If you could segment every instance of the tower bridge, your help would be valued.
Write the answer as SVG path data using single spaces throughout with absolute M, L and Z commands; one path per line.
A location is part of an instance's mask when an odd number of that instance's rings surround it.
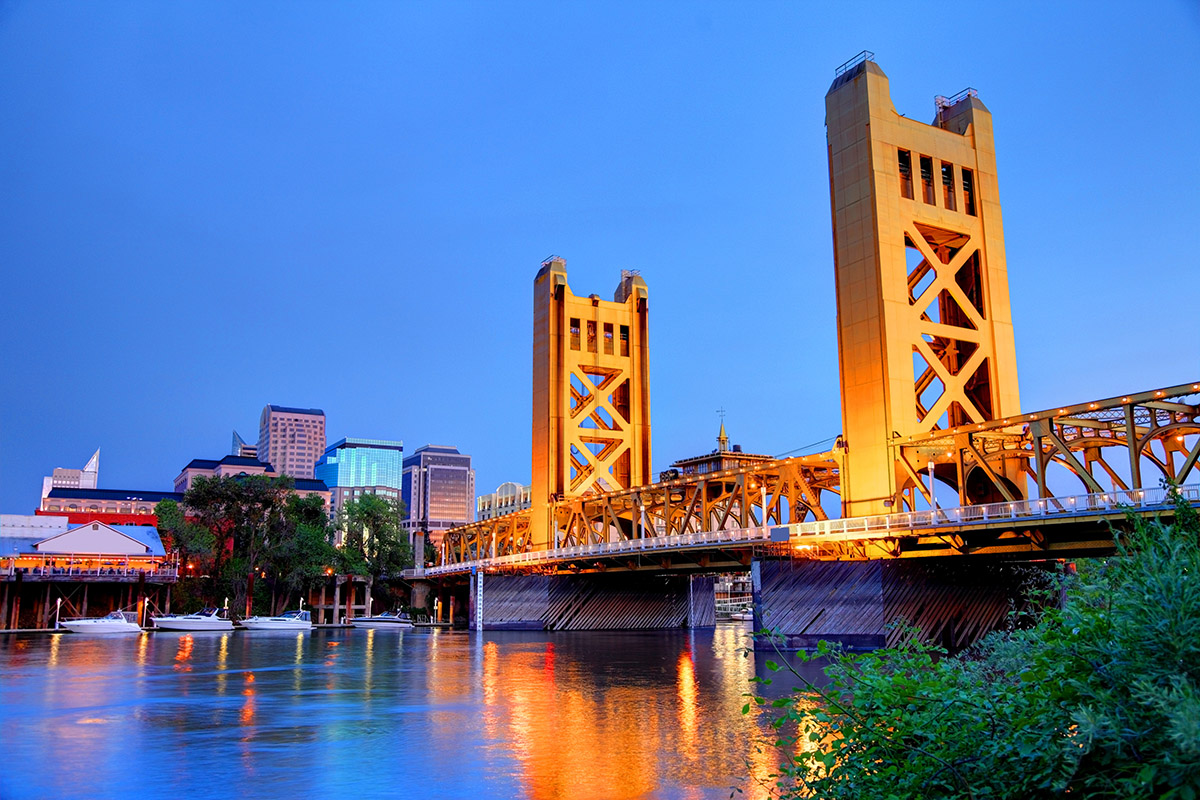
M 1170 513 L 1162 481 L 1184 486 L 1200 477 L 1200 381 L 1030 412 L 1020 410 L 991 116 L 973 89 L 938 99 L 932 125 L 899 116 L 891 104 L 887 77 L 867 52 L 839 67 L 826 99 L 838 318 L 842 434 L 830 452 L 748 464 L 740 468 L 650 483 L 649 289 L 639 274 L 624 271 L 612 301 L 572 295 L 563 258 L 546 259 L 534 282 L 532 508 L 448 531 L 436 567 L 414 570 L 411 577 L 438 580 L 444 592 L 469 581 L 472 626 L 497 628 L 658 627 L 712 622 L 712 572 L 752 569 L 757 620 L 804 647 L 821 637 L 867 647 L 895 642 L 889 623 L 903 616 L 927 638 L 961 647 L 997 625 L 1020 596 L 1022 575 L 1005 561 L 1042 561 L 1112 552 L 1112 531 L 1127 515 Z M 1187 500 L 1200 504 L 1198 489 L 1184 487 Z

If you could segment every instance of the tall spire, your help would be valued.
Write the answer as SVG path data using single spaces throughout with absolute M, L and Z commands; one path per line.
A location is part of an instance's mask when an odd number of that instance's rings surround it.
M 718 437 L 717 436 L 718 448 L 718 452 L 728 452 L 729 448 L 729 437 L 728 437 L 722 420 Z

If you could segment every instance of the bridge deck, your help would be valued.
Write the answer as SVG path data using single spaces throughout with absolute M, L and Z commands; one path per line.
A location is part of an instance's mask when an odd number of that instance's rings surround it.
M 998 503 L 866 517 L 826 520 L 785 525 L 727 529 L 667 536 L 652 536 L 500 556 L 406 571 L 409 578 L 461 575 L 476 571 L 551 571 L 582 562 L 600 563 L 601 568 L 632 569 L 631 557 L 655 556 L 644 568 L 664 569 L 662 558 L 672 554 L 707 553 L 710 557 L 688 562 L 690 568 L 717 566 L 711 556 L 721 552 L 727 561 L 749 563 L 729 554 L 763 548 L 780 554 L 791 548 L 801 557 L 828 560 L 850 560 L 957 555 L 986 555 L 1049 558 L 1107 552 L 1114 547 L 1107 522 L 1123 520 L 1128 512 L 1151 516 L 1173 508 L 1166 490 L 1160 488 L 1108 492 L 1026 501 Z M 1189 503 L 1200 506 L 1200 486 L 1187 486 L 1178 490 Z

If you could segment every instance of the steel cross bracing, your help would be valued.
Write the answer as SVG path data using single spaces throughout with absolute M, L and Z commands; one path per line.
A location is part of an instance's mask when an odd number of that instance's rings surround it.
M 712 560 L 710 553 L 749 548 L 763 553 L 819 560 L 858 560 L 956 555 L 1023 556 L 1039 559 L 1110 552 L 1113 547 L 1111 521 L 1125 518 L 1128 513 L 1152 516 L 1171 511 L 1174 501 L 1167 488 L 1129 490 L 864 517 L 675 534 L 632 540 L 619 540 L 478 558 L 405 573 L 410 577 L 431 577 L 464 573 L 473 569 L 528 571 L 588 571 L 599 569 L 707 568 Z M 1194 506 L 1200 506 L 1200 485 L 1180 487 L 1179 497 Z M 705 555 L 679 558 L 689 552 Z M 650 559 L 635 564 L 633 557 Z
M 1200 386 L 1197 382 L 906 437 L 892 442 L 894 458 L 908 476 L 893 501 L 899 518 L 933 505 L 926 479 L 931 464 L 936 481 L 955 490 L 959 504 L 935 512 L 944 515 L 964 512 L 967 507 L 998 510 L 1007 505 L 1018 508 L 1031 497 L 1057 507 L 1053 485 L 1067 479 L 1086 494 L 1063 493 L 1063 498 L 1157 490 L 1162 479 L 1182 486 L 1200 474 Z M 683 537 L 713 534 L 746 545 L 763 542 L 740 532 L 800 524 L 827 524 L 822 500 L 839 492 L 841 451 L 774 461 L 741 469 L 694 476 L 621 491 L 560 501 L 554 505 L 554 546 L 536 551 L 529 540 L 529 510 L 449 530 L 443 543 L 442 564 L 449 569 L 479 560 L 526 556 L 537 562 L 537 553 L 575 548 L 655 548 L 658 544 L 679 547 Z M 828 526 L 842 525 L 830 557 L 851 559 L 889 556 L 888 550 L 864 542 L 889 539 L 853 525 L 861 517 L 827 521 Z M 1024 487 L 1003 477 L 1008 459 L 1017 463 Z M 1065 502 L 1056 516 L 1059 520 L 1080 506 Z M 949 553 L 970 552 L 950 545 Z
M 932 505 L 927 475 L 931 468 L 938 482 L 955 490 L 958 505 L 1054 497 L 1054 484 L 1092 493 L 1157 487 L 1163 479 L 1179 486 L 1195 478 L 1200 454 L 1200 381 L 1127 395 L 900 438 L 892 442 L 894 458 L 908 479 L 900 485 L 894 503 L 897 509 L 914 510 L 922 503 Z M 1018 468 L 1007 472 L 1025 479 L 1017 483 L 1003 477 L 1011 464 Z

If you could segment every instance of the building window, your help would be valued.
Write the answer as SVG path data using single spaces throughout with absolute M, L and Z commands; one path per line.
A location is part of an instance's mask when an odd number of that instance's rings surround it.
M 576 351 L 580 350 L 580 320 L 577 318 L 570 318 L 570 349 Z
M 619 330 L 620 340 L 620 356 L 625 357 L 629 357 L 629 327 L 625 325 L 621 325 Z
M 926 204 L 935 205 L 935 199 L 933 179 L 933 162 L 931 157 L 927 156 L 920 156 L 920 164 L 923 200 Z
M 972 171 L 965 168 L 961 169 L 962 177 L 964 212 L 972 216 L 976 216 L 975 199 L 975 191 Z
M 587 320 L 587 348 L 588 352 L 595 353 L 597 352 L 597 335 L 596 322 L 593 320 Z
M 613 333 L 613 323 L 604 323 L 603 332 L 604 330 L 604 353 L 611 356 L 614 352 Z
M 945 208 L 951 211 L 956 211 L 954 172 L 954 168 L 952 164 L 943 161 L 941 165 L 943 196 L 943 204 Z
M 900 180 L 900 184 L 902 197 L 909 199 L 913 199 L 913 185 L 912 176 L 911 155 L 910 151 L 904 150 L 898 150 L 898 163 Z

